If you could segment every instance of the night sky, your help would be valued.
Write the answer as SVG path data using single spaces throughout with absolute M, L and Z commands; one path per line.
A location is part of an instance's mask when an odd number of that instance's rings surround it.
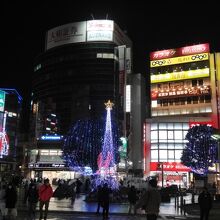
M 72 22 L 94 19 L 109 19 L 113 20 L 124 30 L 126 30 L 128 35 L 133 42 L 134 73 L 139 73 L 148 74 L 148 69 L 149 53 L 152 51 L 179 47 L 201 43 L 210 43 L 210 47 L 212 51 L 220 51 L 220 15 L 219 8 L 216 4 L 210 5 L 208 1 L 202 3 L 199 1 L 170 1 L 177 4 L 166 3 L 169 1 L 155 1 L 158 3 L 148 3 L 149 1 L 140 0 L 114 1 L 75 0 L 69 1 L 39 1 L 11 1 L 3 0 L 1 14 L 1 53 L 3 58 L 1 58 L 1 76 L 0 87 L 5 87 L 16 88 L 21 95 L 26 99 L 30 94 L 31 86 L 30 82 L 33 71 L 33 62 L 35 57 L 39 54 L 44 51 L 44 42 L 45 34 L 47 30 L 57 26 Z

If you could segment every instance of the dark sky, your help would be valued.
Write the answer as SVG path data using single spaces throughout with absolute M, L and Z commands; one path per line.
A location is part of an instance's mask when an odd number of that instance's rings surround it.
M 210 0 L 203 3 L 199 1 L 171 1 L 173 3 L 168 3 L 169 1 L 154 1 L 158 3 L 147 3 L 152 1 L 136 0 L 119 0 L 115 1 L 111 0 L 105 1 L 86 0 L 34 1 L 15 1 L 3 0 L 1 14 L 1 54 L 3 55 L 1 59 L 1 76 L 0 87 L 6 87 L 16 88 L 25 99 L 30 92 L 30 83 L 33 72 L 33 61 L 36 56 L 44 50 L 44 40 L 46 31 L 51 28 L 67 23 L 92 19 L 92 14 L 95 19 L 105 19 L 107 15 L 108 18 L 113 20 L 124 30 L 126 30 L 133 43 L 134 72 L 147 73 L 149 55 L 150 51 L 166 49 L 201 43 L 205 43 L 209 42 L 212 51 L 220 51 L 220 16 L 219 7 L 215 3 L 209 5 Z

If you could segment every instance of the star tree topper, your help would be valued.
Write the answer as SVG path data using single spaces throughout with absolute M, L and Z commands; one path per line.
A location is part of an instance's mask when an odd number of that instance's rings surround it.
M 109 100 L 107 101 L 109 102 L 104 103 L 106 107 L 106 111 L 108 109 L 112 110 L 112 108 L 114 105 L 114 103 Z

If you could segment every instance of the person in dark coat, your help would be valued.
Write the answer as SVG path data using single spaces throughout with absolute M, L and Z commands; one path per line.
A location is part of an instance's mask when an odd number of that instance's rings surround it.
M 97 209 L 96 214 L 99 214 L 99 212 L 101 204 L 101 200 L 102 196 L 101 198 L 102 194 L 102 186 L 100 185 L 98 185 L 97 190 Z
M 156 220 L 158 216 L 160 210 L 161 196 L 159 191 L 157 188 L 157 181 L 156 179 L 152 179 L 148 182 L 149 184 L 148 189 L 141 195 L 135 206 L 135 210 L 140 208 L 144 208 L 146 214 L 147 220 Z
M 12 211 L 11 212 L 11 216 L 12 215 L 14 219 L 16 219 L 17 213 L 16 205 L 17 201 L 17 192 L 15 186 L 11 183 L 9 183 L 5 193 L 5 205 L 6 209 L 5 210 L 5 214 L 8 215 L 8 210 Z
M 31 183 L 29 186 L 26 196 L 25 201 L 29 200 L 28 201 L 28 219 L 33 220 L 35 220 L 36 206 L 38 202 L 39 199 L 37 185 L 35 183 Z
M 78 198 L 80 193 L 81 192 L 81 188 L 82 184 L 81 179 L 80 181 L 77 177 L 75 184 L 76 182 L 76 194 Z
M 110 199 L 111 189 L 109 188 L 107 183 L 104 183 L 104 185 L 102 189 L 101 199 L 101 203 L 103 207 L 103 220 L 106 219 L 108 219 L 109 211 L 109 207 Z
M 208 220 L 209 216 L 210 209 L 212 208 L 212 197 L 207 188 L 208 187 L 204 187 L 201 193 L 199 194 L 198 201 L 200 209 L 200 220 L 204 220 L 202 219 Z
M 134 215 L 135 213 L 135 206 L 137 199 L 137 193 L 135 187 L 136 186 L 131 186 L 128 192 L 129 209 L 129 214 L 131 214 L 133 208 Z

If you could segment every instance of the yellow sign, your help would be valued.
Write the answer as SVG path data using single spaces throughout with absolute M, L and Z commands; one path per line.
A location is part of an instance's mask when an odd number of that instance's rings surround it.
M 209 53 L 202 53 L 200 54 L 191 55 L 187 56 L 183 56 L 171 58 L 159 60 L 156 60 L 150 61 L 150 67 L 157 67 L 171 65 L 183 63 L 194 62 L 205 60 L 208 60 L 209 58 Z
M 187 71 L 183 71 L 170 73 L 160 74 L 155 75 L 151 75 L 151 83 L 156 83 L 165 82 L 181 80 L 190 79 L 196 78 L 207 77 L 209 76 L 209 72 L 210 72 L 209 68 L 203 68 L 205 69 L 200 69 Z

